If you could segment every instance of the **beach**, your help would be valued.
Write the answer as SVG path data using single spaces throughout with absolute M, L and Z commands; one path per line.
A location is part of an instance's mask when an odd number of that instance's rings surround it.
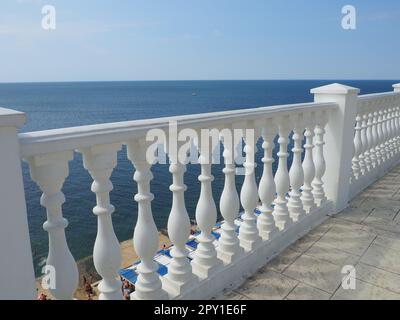
M 94 300 L 98 300 L 98 295 L 97 286 L 101 278 L 97 273 L 94 266 L 92 256 L 88 256 L 88 257 L 78 260 L 77 264 L 79 272 L 79 280 L 80 280 L 78 288 L 74 296 L 75 299 L 80 300 L 88 300 L 87 296 L 84 290 L 82 278 L 84 276 L 91 282 L 96 294 L 93 298 Z M 126 268 L 132 265 L 136 261 L 140 260 L 135 251 L 133 245 L 133 239 L 129 239 L 120 243 L 121 251 L 121 269 Z M 165 246 L 170 246 L 171 244 L 170 240 L 165 234 L 165 232 L 159 232 L 159 249 L 161 249 Z M 42 277 L 38 277 L 37 280 L 38 295 L 43 292 L 49 299 L 54 299 L 51 294 L 48 290 L 44 290 L 41 285 L 41 281 Z

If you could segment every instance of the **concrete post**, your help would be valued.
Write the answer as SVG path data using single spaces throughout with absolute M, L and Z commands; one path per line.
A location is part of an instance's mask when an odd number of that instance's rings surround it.
M 25 121 L 25 114 L 20 112 L 8 109 L 0 108 L 0 271 L 0 300 L 9 299 L 35 299 L 36 293 L 34 272 L 30 241 L 27 218 L 27 214 L 22 175 L 19 143 L 17 135 L 17 128 L 23 125 Z
M 335 212 L 339 212 L 348 206 L 349 198 L 349 184 L 351 173 L 351 166 L 354 149 L 353 143 L 354 135 L 354 124 L 357 111 L 357 102 L 359 89 L 335 83 L 330 85 L 320 87 L 310 90 L 314 95 L 315 102 L 323 103 L 324 102 L 333 102 L 338 104 L 339 108 L 330 113 L 327 125 L 325 138 L 326 146 L 324 150 L 326 163 L 326 172 L 323 178 L 325 185 L 326 194 L 328 199 L 333 201 L 335 205 Z

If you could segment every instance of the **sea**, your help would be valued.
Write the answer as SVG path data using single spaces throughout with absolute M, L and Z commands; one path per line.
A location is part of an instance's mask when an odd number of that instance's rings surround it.
M 296 103 L 311 102 L 313 98 L 309 89 L 335 82 L 360 88 L 362 94 L 392 91 L 392 84 L 400 82 L 396 80 L 375 81 L 371 80 L 315 80 L 241 81 L 152 81 L 21 83 L 0 84 L 0 106 L 25 112 L 28 120 L 19 132 L 26 132 L 75 126 L 180 115 L 231 110 Z M 92 254 L 97 228 L 96 216 L 92 213 L 95 202 L 95 196 L 90 189 L 92 179 L 83 167 L 81 155 L 77 153 L 70 163 L 70 173 L 62 189 L 67 199 L 63 207 L 63 215 L 69 222 L 66 232 L 67 242 L 76 261 Z M 132 238 L 137 217 L 137 205 L 133 198 L 137 190 L 133 177 L 134 169 L 126 155 L 124 147 L 118 154 L 118 164 L 111 177 L 114 187 L 111 193 L 111 202 L 116 208 L 113 218 L 115 232 L 120 242 Z M 41 226 L 46 220 L 46 210 L 40 206 L 41 192 L 30 177 L 27 164 L 22 162 L 24 184 L 28 214 L 29 228 L 36 275 L 39 275 L 48 252 L 48 236 Z M 152 169 L 154 178 L 151 184 L 151 191 L 155 196 L 152 206 L 155 223 L 160 230 L 166 228 L 172 197 L 169 186 L 173 181 L 167 165 L 156 164 Z M 200 184 L 197 178 L 200 171 L 199 165 L 189 165 L 184 181 L 188 187 L 186 194 L 186 207 L 192 220 L 195 216 L 195 210 L 200 190 Z M 217 207 L 224 183 L 221 165 L 214 165 L 213 170 L 213 192 Z M 257 180 L 261 179 L 262 167 L 260 164 L 255 171 Z M 243 176 L 237 176 L 238 193 L 243 181 Z M 256 155 L 259 164 L 263 153 L 259 150 Z

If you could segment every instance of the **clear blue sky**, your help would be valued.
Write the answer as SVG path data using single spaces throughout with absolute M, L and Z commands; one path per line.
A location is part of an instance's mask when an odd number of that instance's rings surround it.
M 0 0 L 0 82 L 116 80 L 257 79 L 400 79 L 400 0 L 394 0 L 243 0 L 50 0 Z M 357 12 L 357 30 L 351 31 L 341 29 L 341 8 L 347 4 L 355 5 Z M 41 7 L 46 4 L 54 5 L 57 13 L 57 28 L 53 31 L 44 31 L 41 27 Z

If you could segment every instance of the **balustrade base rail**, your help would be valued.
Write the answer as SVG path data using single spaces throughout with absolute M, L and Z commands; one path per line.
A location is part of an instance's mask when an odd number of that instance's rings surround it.
M 206 279 L 197 281 L 193 288 L 187 290 L 186 294 L 178 296 L 170 296 L 171 299 L 177 299 L 198 300 L 216 298 L 227 292 L 235 289 L 245 282 L 245 280 L 253 275 L 261 268 L 291 245 L 328 219 L 333 212 L 334 207 L 332 201 L 327 201 L 320 207 L 314 210 L 298 222 L 291 225 L 290 227 L 275 234 L 271 240 L 261 242 L 256 245 L 255 249 L 249 252 L 245 252 L 235 261 L 216 270 L 215 273 Z
M 350 201 L 355 198 L 364 191 L 375 182 L 386 175 L 388 173 L 394 168 L 400 164 L 400 154 L 393 158 L 389 161 L 385 163 L 385 168 L 381 168 L 380 170 L 376 170 L 369 172 L 355 180 L 351 182 L 350 187 L 349 199 Z

